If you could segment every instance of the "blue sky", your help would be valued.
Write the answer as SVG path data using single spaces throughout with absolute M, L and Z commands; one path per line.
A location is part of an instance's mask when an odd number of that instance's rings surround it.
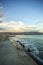
M 39 24 L 41 23 L 42 25 L 43 21 L 43 0 L 1 0 L 0 2 L 1 2 L 3 7 L 4 13 L 4 19 L 7 21 L 17 21 L 15 22 L 20 21 L 22 21 L 24 24 L 29 25 L 27 24 L 31 25 L 35 25 L 39 28 L 43 28 L 43 26 Z

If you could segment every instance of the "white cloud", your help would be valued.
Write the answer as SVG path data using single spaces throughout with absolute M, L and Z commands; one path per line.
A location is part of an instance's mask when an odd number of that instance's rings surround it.
M 28 27 L 36 27 L 33 25 L 28 25 Z
M 22 29 L 24 31 L 26 27 L 25 26 L 23 22 L 19 21 L 9 21 L 11 22 L 6 22 L 0 23 L 0 27 L 2 27 L 6 29 L 7 30 L 14 30 L 19 32 L 20 30 L 22 33 Z
M 43 29 L 42 29 L 40 30 L 39 31 L 39 32 L 43 32 Z
M 37 28 L 35 25 L 30 25 L 26 26 L 22 21 L 8 21 L 10 22 L 6 22 L 0 23 L 0 27 L 4 28 L 6 30 L 11 30 L 17 32 L 24 32 L 29 31 L 27 32 L 31 31 L 34 31 L 35 30 L 36 32 Z
M 38 28 L 34 25 L 29 25 L 26 27 L 30 30 L 36 30 Z

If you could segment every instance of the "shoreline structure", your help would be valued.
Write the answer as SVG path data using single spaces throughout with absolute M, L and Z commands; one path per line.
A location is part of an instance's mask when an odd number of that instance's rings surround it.
M 39 64 L 42 65 L 43 65 L 43 61 L 38 57 L 33 54 L 30 49 L 29 47 L 27 51 L 27 49 L 25 49 L 25 43 L 27 43 L 22 40 L 20 40 L 16 37 L 9 37 L 9 40 L 14 44 L 12 45 L 16 46 L 16 48 L 21 50 L 22 49 L 23 49 L 25 53 L 29 56 L 39 65 Z M 15 41 L 15 45 L 14 43 Z M 29 45 L 29 44 L 28 43 L 28 45 Z M 35 51 L 35 50 L 34 49 L 34 51 Z

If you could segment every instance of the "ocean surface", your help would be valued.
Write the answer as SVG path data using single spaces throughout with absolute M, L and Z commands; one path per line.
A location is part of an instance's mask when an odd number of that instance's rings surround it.
M 32 48 L 31 51 L 33 54 L 43 62 L 43 35 L 19 35 L 15 36 L 18 37 L 21 41 L 21 39 L 26 42 L 27 42 L 26 45 L 27 43 L 27 48 L 29 43 L 31 48 Z

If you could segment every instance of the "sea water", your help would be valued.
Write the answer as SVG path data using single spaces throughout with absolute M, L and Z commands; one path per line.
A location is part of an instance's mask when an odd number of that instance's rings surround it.
M 32 53 L 41 60 L 42 60 L 43 63 L 43 35 L 17 35 L 17 36 L 19 39 L 24 41 L 28 43 L 24 43 L 26 46 L 27 44 L 26 49 L 28 47 L 30 48 Z M 31 46 L 29 47 L 28 45 L 29 45 Z

